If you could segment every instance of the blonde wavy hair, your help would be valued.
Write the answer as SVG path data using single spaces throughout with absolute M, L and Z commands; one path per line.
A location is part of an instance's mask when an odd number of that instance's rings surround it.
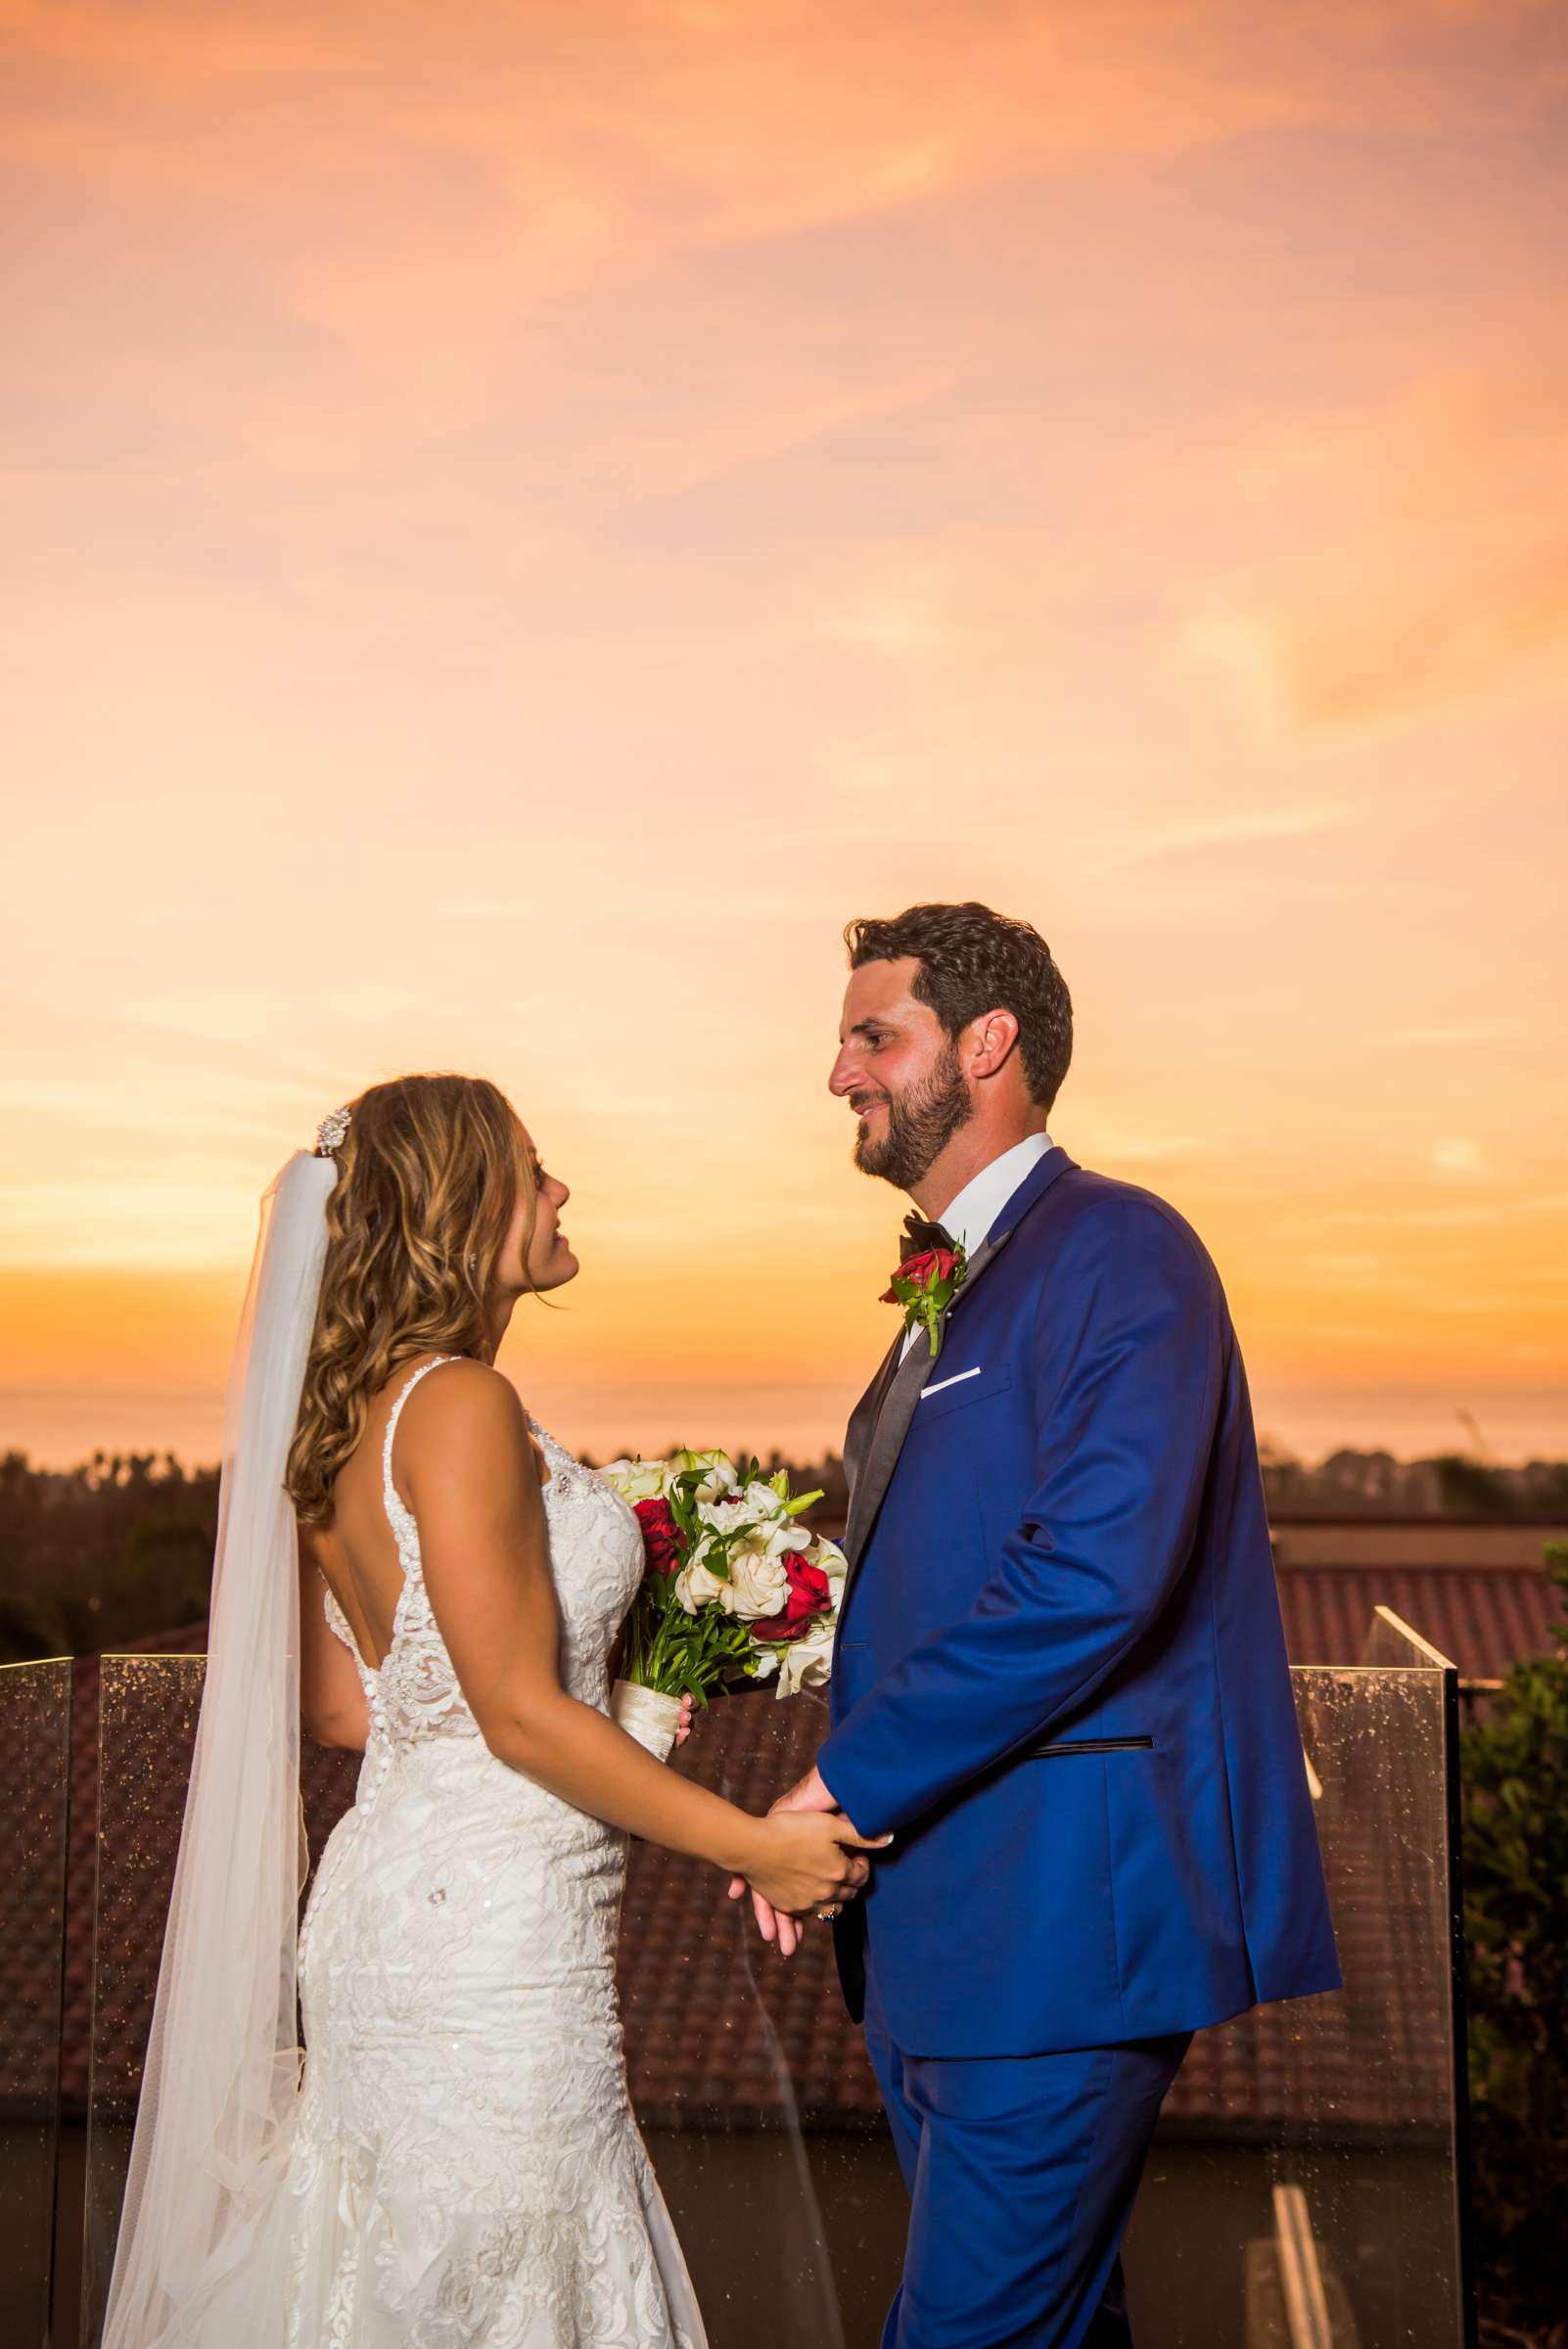
M 525 1264 L 537 1205 L 534 1161 L 516 1111 L 493 1083 L 482 1079 L 441 1074 L 410 1076 L 370 1087 L 350 1104 L 346 1133 L 335 1152 L 340 1172 L 327 1205 L 328 1237 L 319 1301 L 284 1485 L 301 1521 L 330 1525 L 336 1476 L 363 1438 L 371 1402 L 401 1362 L 429 1353 L 481 1356 L 487 1350 L 486 1310 L 497 1262 L 520 1197 L 526 1202 Z

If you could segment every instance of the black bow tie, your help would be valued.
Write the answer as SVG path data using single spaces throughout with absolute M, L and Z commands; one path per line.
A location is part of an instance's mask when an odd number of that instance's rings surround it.
M 955 1252 L 955 1243 L 944 1224 L 928 1221 L 912 1211 L 905 1220 L 900 1247 L 900 1261 L 925 1252 L 939 1249 Z

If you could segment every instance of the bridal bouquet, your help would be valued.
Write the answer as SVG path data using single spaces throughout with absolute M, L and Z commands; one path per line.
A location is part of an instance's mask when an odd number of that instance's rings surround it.
M 647 1572 L 626 1622 L 624 1658 L 612 1711 L 623 1727 L 654 1751 L 668 1751 L 683 1695 L 705 1704 L 712 1688 L 729 1680 L 776 1678 L 779 1698 L 826 1681 L 847 1562 L 837 1545 L 797 1522 L 821 1492 L 792 1496 L 785 1470 L 765 1477 L 755 1458 L 736 1462 L 721 1451 L 680 1451 L 665 1461 L 623 1457 L 602 1472 L 634 1509 L 642 1529 Z

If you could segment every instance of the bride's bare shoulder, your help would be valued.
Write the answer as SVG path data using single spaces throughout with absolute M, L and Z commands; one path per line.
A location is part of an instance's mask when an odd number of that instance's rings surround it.
M 422 1378 L 409 1397 L 399 1434 L 399 1464 L 415 1479 L 422 1465 L 439 1460 L 443 1466 L 493 1466 L 532 1455 L 529 1417 L 515 1386 L 495 1367 L 469 1358 L 446 1360 L 433 1375 Z

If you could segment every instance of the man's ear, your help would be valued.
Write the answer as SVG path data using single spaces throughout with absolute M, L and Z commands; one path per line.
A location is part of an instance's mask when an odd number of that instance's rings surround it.
M 1003 1067 L 1015 1046 L 1019 1032 L 1019 1021 L 1010 1011 L 999 1007 L 978 1017 L 969 1026 L 973 1041 L 967 1064 L 967 1073 L 977 1079 L 995 1076 Z

